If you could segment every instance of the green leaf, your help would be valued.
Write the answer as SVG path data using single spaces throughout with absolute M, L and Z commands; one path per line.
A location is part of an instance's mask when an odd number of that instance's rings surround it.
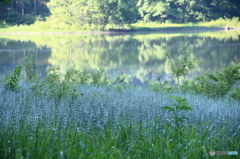
M 162 106 L 164 107 L 160 107 L 166 110 L 171 111 L 173 112 L 174 110 L 175 109 L 168 106 Z
M 177 102 L 179 99 L 179 97 L 173 96 L 168 96 L 176 100 Z

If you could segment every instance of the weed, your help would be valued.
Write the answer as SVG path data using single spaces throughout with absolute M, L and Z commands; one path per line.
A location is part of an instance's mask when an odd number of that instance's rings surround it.
M 169 81 L 163 80 L 161 78 L 162 74 L 160 74 L 162 73 L 158 74 L 157 79 L 157 81 L 150 82 L 148 85 L 148 88 L 153 91 L 158 92 L 164 93 L 169 92 L 171 91 L 173 87 L 169 85 Z
M 23 69 L 25 73 L 26 71 L 26 81 L 32 82 L 34 80 L 38 77 L 38 67 L 36 63 L 36 58 L 34 54 L 33 53 L 29 53 L 22 61 L 21 64 L 22 62 Z
M 89 71 L 86 71 L 88 70 L 84 68 L 80 70 L 79 69 L 75 69 L 73 66 L 72 68 L 68 69 L 65 74 L 64 77 L 64 81 L 72 84 L 85 84 L 89 83 L 91 75 L 90 77 L 90 75 Z
M 196 77 L 195 80 L 190 81 L 185 81 L 182 85 L 182 87 L 185 91 L 190 90 L 194 92 L 199 93 L 206 95 L 210 97 L 223 97 L 223 96 L 228 94 L 233 88 L 234 90 L 234 84 L 235 86 L 236 82 L 240 80 L 240 66 L 238 62 L 234 62 L 227 67 L 224 67 L 221 72 L 217 72 L 216 74 L 207 74 Z M 235 97 L 238 97 L 234 95 L 232 95 Z
M 8 75 L 7 76 L 4 81 L 5 81 L 6 85 L 5 84 L 5 89 L 7 89 L 13 91 L 17 90 L 19 83 L 21 75 L 22 69 L 22 65 L 18 65 L 14 70 L 13 72 Z
M 102 77 L 102 75 L 104 71 L 105 70 L 100 70 L 102 69 L 98 70 L 92 70 L 91 73 L 92 80 L 92 84 L 97 85 L 104 85 L 108 84 L 108 82 L 106 78 L 104 77 Z
M 174 126 L 170 125 L 170 126 L 166 124 L 165 127 L 168 131 L 173 131 L 175 137 L 174 138 L 176 143 L 181 145 L 182 143 L 183 145 L 185 141 L 186 143 L 185 136 L 186 136 L 184 124 L 185 120 L 187 120 L 189 119 L 185 116 L 181 116 L 180 113 L 182 111 L 190 111 L 194 110 L 190 107 L 185 98 L 174 96 L 169 96 L 176 101 L 171 105 L 173 106 L 165 106 L 161 107 L 169 112 L 173 113 L 173 119 L 175 124 Z M 176 153 L 176 156 L 178 156 L 178 158 L 182 158 L 180 153 Z
M 175 125 L 176 125 L 177 129 L 180 128 L 180 125 L 183 124 L 184 120 L 187 120 L 188 118 L 184 116 L 182 117 L 180 117 L 180 111 L 192 111 L 192 109 L 186 101 L 188 101 L 185 98 L 173 96 L 169 96 L 177 102 L 173 104 L 172 103 L 172 107 L 170 106 L 166 106 L 160 107 L 168 111 L 173 113 L 174 117 L 173 117 Z
M 230 95 L 231 97 L 239 102 L 240 102 L 240 87 L 236 87 L 238 88 L 234 88 Z
M 114 84 L 120 84 L 124 82 L 126 78 L 125 76 L 119 76 L 111 83 Z
M 66 83 L 62 82 L 61 80 L 61 76 L 58 71 L 60 69 L 56 67 L 50 67 L 48 70 L 48 74 L 46 79 L 44 83 L 45 84 L 47 89 L 50 90 L 50 95 L 54 96 L 55 98 L 56 96 L 59 101 L 63 95 L 63 92 L 66 86 Z
M 182 56 L 178 61 L 178 64 L 174 64 L 174 63 L 169 52 L 166 52 L 165 55 L 168 59 L 170 63 L 171 66 L 170 66 L 172 77 L 173 75 L 175 79 L 178 86 L 180 86 L 180 82 L 179 81 L 180 77 L 184 77 L 188 74 L 190 70 L 194 69 L 198 61 L 197 60 L 193 60 L 189 59 L 189 58 L 192 53 L 193 52 L 189 49 L 188 49 L 186 45 L 182 45 L 180 48 L 180 52 Z
M 126 83 L 126 81 L 129 79 L 125 76 L 120 76 L 116 77 L 116 78 L 111 84 L 110 86 L 109 84 L 109 89 L 115 88 L 118 92 L 124 92 L 124 90 L 125 90 L 132 87 L 132 85 Z
M 50 67 L 48 70 L 48 75 L 45 81 L 42 82 L 44 86 L 43 85 L 43 89 L 45 87 L 50 91 L 50 95 L 54 97 L 56 97 L 58 102 L 62 99 L 62 97 L 69 95 L 72 96 L 72 99 L 76 99 L 79 95 L 76 91 L 75 86 L 80 83 L 85 83 L 85 76 L 84 79 L 81 73 L 83 73 L 79 70 L 77 70 L 72 68 L 67 70 L 66 74 L 64 76 L 62 80 L 62 75 L 58 72 L 59 68 L 57 67 Z

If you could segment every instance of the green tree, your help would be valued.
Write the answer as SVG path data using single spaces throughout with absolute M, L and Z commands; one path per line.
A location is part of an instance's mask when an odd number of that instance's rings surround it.
M 44 20 L 46 16 L 50 15 L 49 14 L 49 10 L 46 6 L 46 3 L 50 0 L 7 0 L 1 0 L 0 2 L 0 6 L 2 4 L 0 11 L 0 13 L 2 16 L 1 20 L 6 22 L 7 23 L 12 25 L 27 24 L 32 24 L 37 18 L 40 19 Z M 4 5 L 6 1 L 10 5 Z
M 162 17 L 163 18 L 165 18 L 167 14 L 166 13 L 167 10 L 170 9 L 170 3 L 169 3 L 164 0 L 165 1 L 153 0 L 139 0 L 137 4 L 137 5 L 139 8 L 139 12 L 144 21 L 151 21 L 158 20 L 163 21 Z
M 197 0 L 199 1 L 193 0 L 138 0 L 137 6 L 140 8 L 138 10 L 142 20 L 147 21 L 153 21 L 164 22 L 168 21 L 178 23 L 190 22 L 205 21 L 215 20 L 221 17 L 224 17 L 231 18 L 235 16 L 239 16 L 240 12 L 240 3 L 235 0 Z
M 69 1 L 61 0 L 54 0 L 50 1 L 47 5 L 49 8 L 51 12 L 52 16 L 51 18 L 54 19 L 56 24 L 58 24 L 58 22 L 63 22 L 69 25 L 72 25 L 71 18 L 72 14 L 71 13 L 71 7 L 73 0 L 67 0 Z M 77 6 L 76 7 L 77 9 Z
M 129 24 L 137 21 L 138 11 L 136 7 L 135 0 L 130 1 L 124 0 L 87 0 L 89 1 L 83 0 L 78 1 L 74 0 L 65 1 L 61 0 L 51 0 L 51 2 L 47 4 L 52 14 L 51 20 L 60 21 L 68 25 L 73 25 L 82 26 L 86 25 L 91 26 L 97 26 L 101 29 L 104 29 L 107 24 L 110 24 L 122 26 L 125 24 Z

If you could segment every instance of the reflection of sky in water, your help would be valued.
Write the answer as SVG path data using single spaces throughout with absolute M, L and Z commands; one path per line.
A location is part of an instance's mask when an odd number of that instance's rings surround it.
M 197 35 L 192 36 L 164 37 L 156 35 L 125 35 L 111 36 L 106 35 L 94 37 L 95 36 L 79 37 L 57 37 L 53 36 L 48 38 L 39 36 L 39 37 L 44 38 L 38 41 L 37 38 L 32 37 L 24 41 L 0 39 L 0 77 L 7 73 L 11 72 L 15 66 L 19 64 L 25 55 L 30 52 L 35 53 L 37 58 L 38 64 L 42 65 L 43 70 L 49 65 L 59 65 L 63 74 L 66 69 L 74 66 L 77 68 L 87 67 L 105 69 L 105 76 L 112 80 L 113 80 L 120 75 L 126 75 L 132 83 L 138 85 L 142 85 L 147 81 L 156 80 L 159 73 L 162 73 L 161 80 L 165 80 L 172 81 L 172 77 L 170 74 L 170 66 L 163 53 L 168 49 L 169 49 L 175 62 L 180 57 L 179 46 L 184 44 L 193 49 L 194 58 L 200 59 L 202 62 L 186 77 L 194 77 L 205 72 L 212 72 L 221 69 L 222 65 L 227 65 L 233 61 L 233 60 L 240 59 L 240 38 L 235 38 L 235 40 L 223 38 L 222 40 L 216 38 L 196 36 Z

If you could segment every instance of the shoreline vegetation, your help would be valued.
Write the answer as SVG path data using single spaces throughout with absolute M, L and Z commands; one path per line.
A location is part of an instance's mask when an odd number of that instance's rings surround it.
M 213 31 L 222 31 L 220 30 L 231 31 L 240 30 L 240 25 L 239 18 L 225 19 L 221 18 L 214 21 L 197 23 L 175 24 L 162 24 L 154 22 L 139 22 L 132 24 L 124 26 L 113 26 L 109 25 L 104 28 L 106 29 L 98 29 L 98 26 L 90 26 L 82 28 L 75 26 L 57 26 L 48 22 L 38 21 L 31 25 L 4 26 L 0 29 L 0 34 L 57 34 L 72 34 L 97 33 L 101 34 L 116 33 L 131 33 L 138 32 L 136 33 L 149 32 L 183 32 L 194 31 L 198 32 Z
M 103 75 L 103 70 L 69 69 L 63 76 L 59 72 L 59 68 L 53 67 L 48 69 L 45 78 L 39 77 L 39 71 L 34 54 L 28 54 L 14 70 L 0 82 L 0 127 L 0 158 L 4 159 L 15 158 L 86 158 L 125 158 L 164 158 L 168 159 L 177 158 L 209 158 L 212 150 L 238 151 L 240 145 L 239 106 L 240 98 L 239 94 L 240 64 L 236 62 L 214 74 L 207 74 L 197 77 L 195 81 L 186 81 L 180 85 L 179 78 L 184 77 L 198 62 L 194 59 L 190 59 L 190 53 L 186 46 L 182 46 L 183 58 L 178 60 L 178 65 L 170 62 L 172 72 L 177 84 L 173 86 L 159 76 L 156 82 L 152 83 L 147 88 L 134 87 L 125 82 L 125 77 L 119 77 L 113 82 L 108 81 Z M 166 53 L 167 59 L 172 60 L 170 53 Z M 238 158 L 237 153 L 231 158 Z M 223 156 L 214 156 L 218 159 Z
M 195 26 L 177 26 L 173 27 L 172 26 L 168 27 L 158 27 L 160 28 L 154 27 L 156 28 L 148 27 L 140 27 L 128 29 L 110 29 L 105 31 L 93 30 L 79 30 L 81 31 L 75 30 L 49 30 L 45 31 L 41 30 L 37 31 L 31 30 L 33 29 L 28 30 L 28 28 L 25 30 L 21 30 L 17 31 L 14 29 L 0 29 L 0 34 L 15 32 L 20 32 L 18 33 L 25 32 L 32 31 L 32 33 L 43 32 L 58 32 L 69 33 L 74 32 L 72 33 L 80 32 L 82 33 L 97 32 L 105 33 L 110 32 L 149 32 L 147 31 L 152 32 L 158 31 L 161 32 L 170 32 L 175 31 L 173 32 L 190 31 L 215 31 L 224 30 L 229 31 L 240 30 L 240 27 L 213 27 Z M 6 31 L 8 32 L 5 32 Z
M 155 33 L 153 32 L 162 33 L 173 33 L 196 32 L 206 32 L 213 31 L 211 32 L 222 31 L 236 31 L 240 30 L 240 27 L 207 27 L 209 28 L 198 26 L 194 27 L 190 27 L 186 26 L 188 27 L 170 27 L 154 28 L 142 27 L 126 30 L 128 29 L 111 29 L 107 31 L 91 31 L 83 30 L 79 31 L 75 30 L 76 31 L 70 30 L 60 30 L 44 31 L 38 30 L 40 31 L 26 30 L 18 31 L 12 30 L 14 31 L 4 30 L 6 29 L 2 30 L 0 28 L 0 35 L 12 35 L 10 34 L 19 35 L 36 35 L 55 34 L 102 34 L 127 33 Z

